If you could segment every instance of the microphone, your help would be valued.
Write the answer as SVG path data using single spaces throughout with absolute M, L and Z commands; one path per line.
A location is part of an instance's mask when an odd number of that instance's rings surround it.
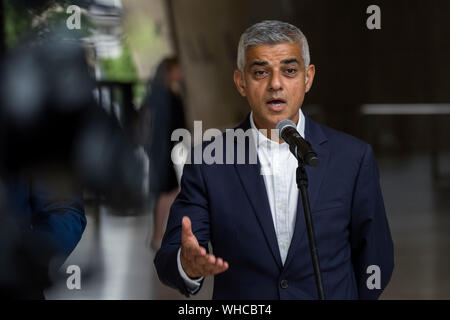
M 290 120 L 282 120 L 275 126 L 279 133 L 279 137 L 286 142 L 289 146 L 290 150 L 297 159 L 298 161 L 303 163 L 307 165 L 315 167 L 319 164 L 319 160 L 310 143 L 301 137 L 296 128 L 296 125 Z

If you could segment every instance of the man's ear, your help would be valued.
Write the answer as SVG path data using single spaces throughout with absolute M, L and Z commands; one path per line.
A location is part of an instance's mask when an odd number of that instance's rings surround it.
M 313 65 L 309 65 L 306 71 L 305 78 L 305 92 L 309 92 L 309 91 L 312 86 L 315 74 L 315 66 Z
M 240 94 L 244 97 L 246 96 L 245 87 L 245 81 L 244 81 L 242 72 L 240 70 L 236 69 L 234 72 L 234 81 L 237 89 Z

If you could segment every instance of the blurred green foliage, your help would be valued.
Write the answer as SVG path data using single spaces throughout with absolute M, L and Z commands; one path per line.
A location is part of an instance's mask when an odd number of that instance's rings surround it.
M 6 46 L 9 48 L 14 46 L 24 34 L 31 30 L 31 26 L 32 14 L 28 11 L 14 4 L 10 1 L 4 1 L 3 5 L 4 9 L 4 19 L 5 41 Z
M 134 93 L 135 103 L 139 107 L 146 94 L 146 86 L 139 80 L 139 76 L 132 57 L 131 53 L 131 49 L 126 41 L 122 41 L 122 51 L 120 56 L 116 58 L 101 59 L 100 64 L 103 75 L 103 80 L 122 82 L 130 82 L 134 83 L 133 89 Z
M 102 59 L 100 61 L 101 68 L 104 74 L 104 79 L 109 81 L 132 82 L 138 80 L 138 75 L 131 55 L 131 51 L 125 40 L 123 42 L 122 47 L 122 51 L 120 56 L 116 58 L 112 58 Z
M 71 14 L 67 13 L 68 4 L 55 4 L 44 6 L 43 8 L 31 10 L 11 1 L 4 1 L 4 17 L 5 43 L 7 48 L 11 48 L 19 42 L 21 38 L 32 32 L 37 36 L 34 40 L 38 40 L 50 32 L 69 31 L 72 36 L 79 39 L 88 36 L 92 34 L 93 25 L 86 14 L 82 10 L 80 17 L 81 30 L 68 30 L 66 23 Z
M 96 26 L 90 21 L 88 16 L 82 10 L 81 19 L 81 30 L 68 30 L 66 23 L 70 14 L 67 13 L 67 8 L 70 4 L 55 4 L 42 8 L 38 11 L 31 11 L 10 0 L 4 1 L 4 17 L 5 43 L 7 48 L 11 48 L 17 44 L 21 38 L 32 32 L 40 36 L 50 31 L 60 31 L 62 30 L 78 39 L 91 36 Z M 124 40 L 122 43 L 122 51 L 120 56 L 116 58 L 106 59 L 100 59 L 99 62 L 102 73 L 103 80 L 122 82 L 130 82 L 135 83 L 134 88 L 134 92 L 137 103 L 141 102 L 146 92 L 146 86 L 139 81 L 139 77 L 131 52 L 129 44 Z
M 57 7 L 52 10 L 49 10 L 43 22 L 40 27 L 41 29 L 46 28 L 50 30 L 67 30 L 67 20 L 71 15 L 67 11 L 68 4 L 61 7 Z M 91 22 L 88 16 L 81 10 L 80 23 L 80 29 L 78 30 L 75 29 L 68 31 L 78 38 L 83 38 L 92 35 L 92 31 L 95 27 Z

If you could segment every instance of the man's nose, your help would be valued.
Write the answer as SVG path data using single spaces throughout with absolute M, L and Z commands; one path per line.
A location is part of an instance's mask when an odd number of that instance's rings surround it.
M 281 81 L 280 74 L 278 71 L 274 71 L 276 72 L 273 72 L 271 77 L 270 82 L 269 90 L 272 91 L 277 91 L 282 89 L 282 85 Z

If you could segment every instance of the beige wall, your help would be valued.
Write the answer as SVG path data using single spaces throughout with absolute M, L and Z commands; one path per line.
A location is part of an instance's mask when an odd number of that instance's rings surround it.
M 163 57 L 173 54 L 174 52 L 170 36 L 170 27 L 166 10 L 165 0 L 123 0 L 124 16 L 123 24 L 124 28 L 124 38 L 130 45 L 140 79 L 146 80 L 152 77 L 157 66 Z
M 235 10 L 241 7 L 240 1 L 233 0 L 221 1 L 187 0 L 173 0 L 173 12 L 181 62 L 186 79 L 186 114 L 189 128 L 193 130 L 193 120 L 203 120 L 203 130 L 210 128 L 216 128 L 223 129 L 235 126 L 243 119 L 249 110 L 246 100 L 238 94 L 233 81 L 233 74 L 236 63 L 236 53 L 239 37 L 246 25 L 241 22 L 246 21 L 245 10 Z M 140 78 L 145 80 L 152 77 L 158 64 L 163 57 L 174 53 L 171 36 L 171 26 L 168 14 L 167 0 L 124 0 L 123 5 L 125 14 L 124 19 L 124 35 L 131 47 Z
M 213 127 L 221 129 L 232 127 L 241 121 L 249 110 L 245 99 L 240 96 L 235 87 L 233 80 L 233 72 L 235 68 L 236 51 L 239 37 L 245 27 L 241 21 L 245 21 L 244 12 L 236 9 L 241 7 L 239 1 L 233 0 L 225 1 L 173 0 L 173 7 L 176 29 L 182 63 L 186 76 L 188 117 L 191 124 L 193 120 L 203 120 L 203 130 Z

